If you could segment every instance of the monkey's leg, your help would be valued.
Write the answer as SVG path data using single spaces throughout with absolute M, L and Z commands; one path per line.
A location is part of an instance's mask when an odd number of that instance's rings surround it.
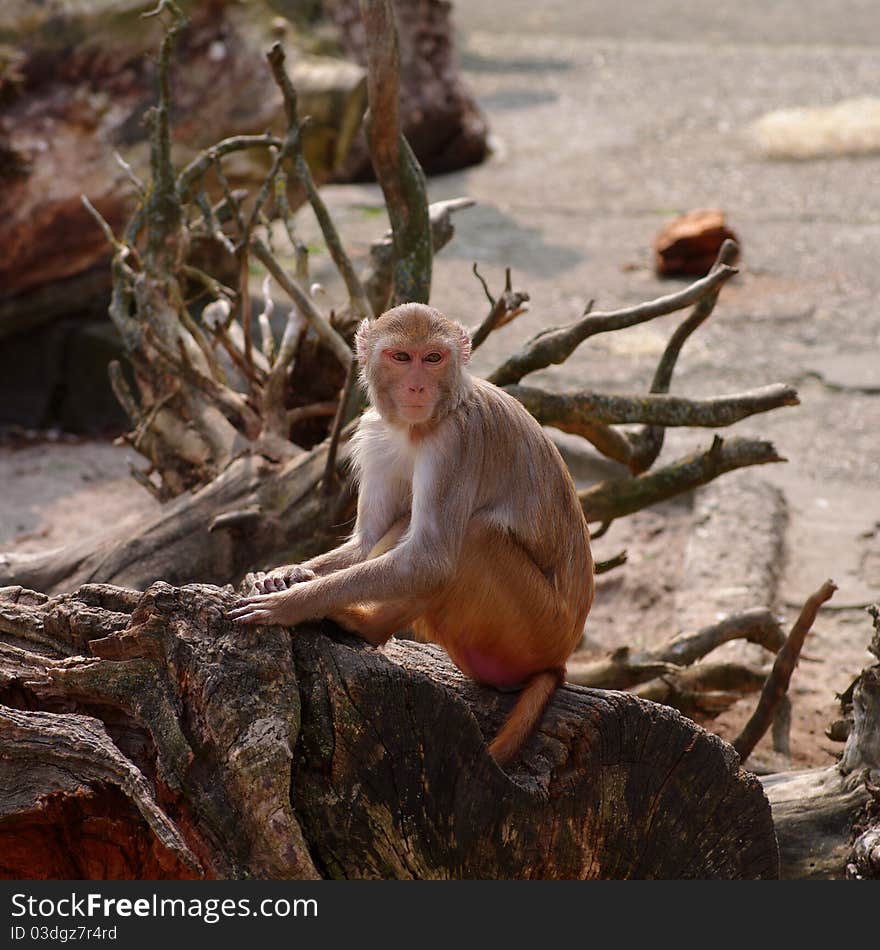
M 582 605 L 567 604 L 522 547 L 503 530 L 475 519 L 468 530 L 457 570 L 451 582 L 413 625 L 417 631 L 442 644 L 460 669 L 474 679 L 503 689 L 525 684 L 513 711 L 488 749 L 500 765 L 510 760 L 534 728 L 552 694 L 564 677 L 564 663 L 579 640 L 589 603 Z
M 382 645 L 397 631 L 411 624 L 424 608 L 425 604 L 406 601 L 396 601 L 383 604 L 354 604 L 334 612 L 329 616 L 332 620 L 377 646 Z M 396 546 L 409 524 L 409 517 L 397 520 L 370 551 L 367 559 L 378 557 Z
M 355 604 L 335 611 L 329 616 L 332 620 L 376 646 L 381 646 L 396 632 L 410 625 L 424 609 L 424 603 L 399 601 L 382 604 Z

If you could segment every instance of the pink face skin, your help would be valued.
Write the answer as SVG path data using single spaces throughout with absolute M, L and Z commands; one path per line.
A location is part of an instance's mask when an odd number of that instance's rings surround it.
M 381 351 L 385 371 L 390 381 L 395 405 L 401 420 L 411 425 L 426 423 L 432 417 L 439 393 L 439 380 L 446 373 L 450 356 L 450 349 L 434 345 L 429 347 L 391 348 Z

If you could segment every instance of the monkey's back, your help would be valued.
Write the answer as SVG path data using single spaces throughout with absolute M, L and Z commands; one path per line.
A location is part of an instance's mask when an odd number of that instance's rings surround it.
M 567 600 L 586 603 L 584 618 L 592 600 L 593 588 L 593 567 L 587 526 L 572 478 L 557 448 L 537 422 L 515 398 L 485 380 L 473 379 L 473 386 L 457 416 L 461 420 L 464 451 L 478 456 L 481 469 L 476 509 L 512 534 Z

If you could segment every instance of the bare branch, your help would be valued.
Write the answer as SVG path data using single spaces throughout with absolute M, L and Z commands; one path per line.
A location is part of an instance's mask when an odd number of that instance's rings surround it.
M 578 685 L 604 689 L 628 689 L 640 683 L 652 680 L 659 676 L 674 673 L 679 669 L 672 664 L 643 656 L 632 651 L 627 647 L 622 647 L 607 657 L 597 660 L 580 660 L 575 657 L 569 659 L 566 669 L 566 682 Z
M 348 422 L 347 415 L 358 373 L 358 365 L 357 360 L 353 360 L 349 368 L 341 394 L 332 427 L 323 479 L 322 483 L 324 492 L 328 494 L 337 489 L 338 483 L 336 464 L 339 443 L 343 427 Z
M 402 132 L 399 110 L 399 57 L 397 32 L 390 0 L 359 0 L 366 33 L 367 78 L 369 110 L 366 122 L 371 157 L 385 200 L 393 233 L 393 302 L 398 303 L 413 301 L 427 303 L 430 296 L 432 261 L 432 241 L 424 175 Z
M 643 323 L 683 308 L 700 300 L 707 294 L 714 292 L 738 271 L 725 265 L 681 291 L 629 308 L 616 311 L 592 313 L 569 325 L 544 331 L 536 336 L 487 378 L 500 387 L 519 382 L 523 376 L 550 365 L 564 362 L 578 346 L 588 338 L 600 333 L 618 330 Z
M 368 256 L 368 264 L 360 277 L 373 312 L 377 314 L 385 310 L 391 294 L 393 279 L 392 267 L 394 254 L 392 232 L 387 233 L 371 244 Z M 435 255 L 451 240 L 454 233 L 452 217 L 455 212 L 472 207 L 476 202 L 472 198 L 461 197 L 432 203 L 429 207 L 432 249 Z M 353 333 L 358 320 L 348 310 L 343 310 L 338 314 L 335 324 L 347 339 Z
M 775 615 L 766 608 L 753 608 L 728 616 L 718 623 L 702 628 L 695 633 L 681 635 L 650 652 L 654 658 L 683 666 L 690 665 L 724 643 L 734 639 L 743 639 L 760 645 L 775 654 L 785 642 L 785 636 Z
M 783 461 L 771 443 L 757 440 L 736 438 L 724 441 L 716 436 L 713 446 L 706 452 L 693 454 L 654 471 L 629 479 L 606 481 L 578 493 L 588 522 L 603 522 L 629 514 L 707 483 L 722 474 L 746 466 Z
M 258 318 L 261 336 L 261 350 L 270 367 L 274 361 L 276 353 L 275 340 L 271 324 L 271 318 L 274 312 L 274 301 L 271 295 L 271 277 L 267 274 L 263 281 L 262 288 L 264 306 Z
M 491 305 L 489 313 L 480 325 L 470 334 L 472 349 L 477 349 L 485 340 L 492 331 L 509 323 L 528 309 L 529 294 L 525 292 L 512 290 L 510 268 L 506 269 L 505 289 L 496 301 L 489 293 L 485 283 L 477 271 L 475 262 L 473 270 L 475 274 L 481 282 Z
M 711 719 L 723 712 L 746 695 L 760 691 L 765 676 L 759 671 L 740 663 L 725 662 L 721 663 L 701 663 L 687 669 L 672 672 L 638 686 L 631 690 L 633 694 L 645 699 L 675 708 L 691 718 Z
M 148 226 L 147 239 L 147 254 L 159 271 L 168 274 L 173 272 L 179 250 L 180 229 L 183 213 L 177 190 L 171 155 L 170 115 L 171 95 L 169 74 L 171 54 L 179 36 L 188 22 L 176 4 L 167 0 L 161 0 L 159 6 L 148 15 L 156 15 L 167 9 L 173 14 L 173 21 L 162 40 L 157 64 L 158 82 L 158 104 L 147 112 L 147 121 L 151 125 L 150 156 L 151 181 L 144 206 L 144 212 Z
M 711 315 L 720 292 L 720 287 L 702 298 L 696 305 L 688 318 L 679 325 L 671 337 L 658 364 L 650 391 L 653 394 L 668 393 L 677 360 L 687 338 Z M 664 440 L 665 428 L 661 425 L 650 425 L 631 437 L 635 448 L 630 467 L 635 474 L 645 471 L 653 465 L 661 452 Z M 709 273 L 725 265 L 733 266 L 739 258 L 739 248 L 735 241 L 726 238 Z
M 288 126 L 288 131 L 284 147 L 279 155 L 279 161 L 287 154 L 291 155 L 295 171 L 315 214 L 331 256 L 347 288 L 352 311 L 362 317 L 373 317 L 373 311 L 362 284 L 343 245 L 335 225 L 317 188 L 302 150 L 300 126 L 297 113 L 297 96 L 284 67 L 285 53 L 280 44 L 276 42 L 267 55 L 272 74 L 283 95 Z
M 353 360 L 352 350 L 323 314 L 317 308 L 311 298 L 281 266 L 260 237 L 252 236 L 251 245 L 255 255 L 266 267 L 271 275 L 292 300 L 301 314 L 305 317 L 339 360 L 347 371 Z
M 594 567 L 594 573 L 596 576 L 607 573 L 627 563 L 628 558 L 627 551 L 623 550 L 613 557 L 609 559 L 595 562 Z
M 813 625 L 820 606 L 832 597 L 837 588 L 833 581 L 828 580 L 807 599 L 784 644 L 778 653 L 772 669 L 765 683 L 757 706 L 752 716 L 736 740 L 732 743 L 742 760 L 746 760 L 772 723 L 777 708 L 787 689 L 806 637 Z
M 282 140 L 275 136 L 267 134 L 260 135 L 242 135 L 230 137 L 219 142 L 202 152 L 186 165 L 177 178 L 177 189 L 182 201 L 189 200 L 196 185 L 209 168 L 216 165 L 223 157 L 234 152 L 258 147 L 267 148 L 275 147 L 280 149 L 283 145 Z
M 505 390 L 519 400 L 540 423 L 577 434 L 580 426 L 613 425 L 631 423 L 645 423 L 650 426 L 671 427 L 726 427 L 752 415 L 785 406 L 794 406 L 800 404 L 795 388 L 782 384 L 775 384 L 749 391 L 699 400 L 667 395 L 615 395 L 587 392 L 553 393 L 537 388 L 520 385 L 504 386 Z
M 774 655 L 786 639 L 775 616 L 765 608 L 753 608 L 730 616 L 717 624 L 706 627 L 693 634 L 680 635 L 654 648 L 637 650 L 624 647 L 599 660 L 579 660 L 576 656 L 569 660 L 566 677 L 569 682 L 598 688 L 627 689 L 658 677 L 681 676 L 683 670 L 722 644 L 734 639 L 744 639 L 761 645 Z M 714 688 L 722 688 L 717 680 L 713 680 Z

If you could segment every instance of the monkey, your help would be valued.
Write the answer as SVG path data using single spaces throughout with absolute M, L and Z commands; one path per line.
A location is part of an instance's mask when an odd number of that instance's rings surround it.
M 595 593 L 588 527 L 570 474 L 555 445 L 528 411 L 508 393 L 468 372 L 471 344 L 466 329 L 425 304 L 405 303 L 359 325 L 354 339 L 361 377 L 371 403 L 352 438 L 351 456 L 360 491 L 352 537 L 337 548 L 302 564 L 278 568 L 256 583 L 257 592 L 239 600 L 229 614 L 237 623 L 291 625 L 326 616 L 373 645 L 381 646 L 396 632 L 409 626 L 420 640 L 439 643 L 465 676 L 502 690 L 521 690 L 510 715 L 488 748 L 500 767 L 509 762 L 535 727 L 553 693 L 564 679 L 566 661 L 579 641 Z

